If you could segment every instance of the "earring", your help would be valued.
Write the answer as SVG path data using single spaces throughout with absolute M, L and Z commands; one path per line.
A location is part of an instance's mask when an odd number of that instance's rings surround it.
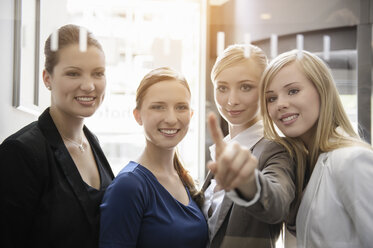
M 47 86 L 47 89 L 50 90 L 51 90 L 51 86 Z

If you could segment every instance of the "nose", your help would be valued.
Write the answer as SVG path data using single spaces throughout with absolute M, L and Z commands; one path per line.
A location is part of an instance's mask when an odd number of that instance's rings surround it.
M 237 105 L 239 104 L 239 100 L 237 92 L 235 90 L 231 90 L 229 93 L 228 100 L 228 105 L 232 106 Z
M 86 92 L 90 92 L 94 90 L 95 88 L 95 86 L 94 79 L 93 79 L 90 77 L 85 77 L 82 82 L 80 86 L 81 90 L 82 90 Z
M 278 97 L 277 102 L 277 110 L 280 111 L 289 107 L 287 106 L 289 105 L 287 100 L 283 98 Z
M 163 120 L 171 126 L 177 123 L 178 119 L 177 114 L 173 109 L 171 109 L 167 111 L 165 116 L 165 120 Z

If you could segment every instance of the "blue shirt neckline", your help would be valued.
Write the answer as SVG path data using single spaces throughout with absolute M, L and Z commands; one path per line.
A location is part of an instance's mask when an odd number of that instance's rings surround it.
M 188 189 L 184 184 L 184 186 L 188 196 L 188 204 L 186 205 L 182 203 L 173 196 L 158 180 L 154 174 L 148 169 L 144 166 L 139 163 L 134 161 L 131 161 L 129 162 L 135 165 L 140 169 L 153 178 L 160 187 L 177 202 L 181 205 L 185 207 L 191 207 L 191 203 L 192 201 L 189 190 Z

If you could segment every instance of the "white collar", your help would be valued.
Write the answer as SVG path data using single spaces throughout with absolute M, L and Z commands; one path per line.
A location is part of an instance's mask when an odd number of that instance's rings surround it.
M 256 144 L 264 135 L 263 133 L 264 129 L 263 121 L 261 120 L 258 121 L 248 128 L 238 133 L 232 140 L 229 134 L 224 138 L 224 141 L 228 143 L 235 142 L 236 142 L 248 148 L 250 148 Z M 214 144 L 209 147 L 210 151 L 210 155 L 213 160 L 215 160 L 215 144 Z

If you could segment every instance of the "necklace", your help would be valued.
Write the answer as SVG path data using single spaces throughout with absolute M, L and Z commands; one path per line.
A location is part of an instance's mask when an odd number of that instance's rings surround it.
M 69 141 L 78 147 L 81 152 L 84 152 L 85 150 L 84 146 L 83 145 L 83 137 L 81 137 L 81 141 L 80 144 L 77 142 L 71 139 L 64 136 L 62 136 L 64 139 Z

